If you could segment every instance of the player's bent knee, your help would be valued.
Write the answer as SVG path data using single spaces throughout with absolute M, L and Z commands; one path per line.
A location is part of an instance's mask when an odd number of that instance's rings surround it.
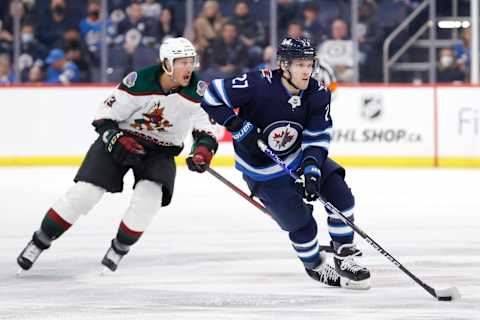
M 86 215 L 99 201 L 105 192 L 104 189 L 87 182 L 81 182 L 81 181 L 74 184 L 52 207 L 62 218 L 71 223 L 75 222 L 80 215 Z
M 161 207 L 163 194 L 162 189 L 162 185 L 152 181 L 146 180 L 140 180 L 137 184 L 134 190 L 131 205 L 135 207 L 137 214 L 143 214 L 141 213 L 152 214 L 156 214 Z

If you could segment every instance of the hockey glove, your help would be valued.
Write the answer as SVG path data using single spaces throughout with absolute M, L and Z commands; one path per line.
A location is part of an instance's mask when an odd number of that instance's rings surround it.
M 309 202 L 314 201 L 318 199 L 320 195 L 320 186 L 321 172 L 314 160 L 310 159 L 303 162 L 300 172 L 300 178 L 295 182 L 300 189 L 302 194 L 303 198 Z
M 203 145 L 199 145 L 194 148 L 189 156 L 188 156 L 186 160 L 189 170 L 196 172 L 203 173 L 209 165 L 213 156 L 213 151 L 209 150 L 207 146 Z
M 256 127 L 255 125 L 238 117 L 236 117 L 227 123 L 226 129 L 232 133 L 233 140 L 237 143 L 237 147 L 247 153 L 258 159 L 264 159 L 268 157 L 259 149 L 257 144 L 258 140 L 262 138 L 261 133 L 261 129 Z
M 123 166 L 137 166 L 141 164 L 143 156 L 145 155 L 145 151 L 142 145 L 137 142 L 133 137 L 127 136 L 121 131 L 117 129 L 110 129 L 103 132 L 102 139 L 105 144 L 107 152 L 111 153 L 114 160 L 119 164 Z

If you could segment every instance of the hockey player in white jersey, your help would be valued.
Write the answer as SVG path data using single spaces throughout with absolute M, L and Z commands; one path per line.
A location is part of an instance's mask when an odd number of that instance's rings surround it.
M 199 105 L 204 91 L 207 87 L 206 83 L 197 79 L 194 70 L 197 61 L 195 48 L 186 38 L 173 38 L 165 41 L 160 48 L 160 63 L 127 75 L 108 98 L 100 106 L 93 124 L 99 136 L 90 148 L 74 180 L 75 184 L 49 208 L 41 223 L 40 228 L 34 232 L 32 239 L 18 256 L 17 262 L 24 271 L 30 269 L 42 251 L 49 248 L 53 240 L 59 237 L 75 223 L 80 216 L 88 213 L 99 201 L 105 192 L 121 192 L 123 188 L 123 177 L 129 170 L 133 170 L 135 181 L 133 194 L 129 205 L 118 228 L 117 233 L 102 261 L 103 266 L 115 271 L 121 259 L 139 239 L 161 207 L 169 205 L 173 193 L 176 170 L 174 159 L 182 150 L 184 140 L 188 134 L 192 134 L 194 143 L 190 154 L 187 158 L 187 165 L 191 171 L 203 172 L 211 160 L 218 146 L 209 117 Z

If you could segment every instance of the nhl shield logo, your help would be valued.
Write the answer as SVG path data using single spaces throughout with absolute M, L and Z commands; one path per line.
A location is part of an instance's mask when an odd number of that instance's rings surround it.
M 368 96 L 363 96 L 361 99 L 360 111 L 360 115 L 364 118 L 371 121 L 378 120 L 382 116 L 383 112 L 383 100 L 382 96 L 376 95 L 370 95 Z
M 301 100 L 300 96 L 294 95 L 288 100 L 288 102 L 291 106 L 293 112 L 297 107 L 301 106 Z

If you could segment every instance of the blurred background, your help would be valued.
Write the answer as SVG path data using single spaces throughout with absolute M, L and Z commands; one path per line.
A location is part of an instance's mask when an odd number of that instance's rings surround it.
M 403 83 L 468 83 L 478 78 L 478 61 L 471 56 L 472 45 L 479 46 L 472 36 L 472 16 L 478 18 L 477 1 L 463 0 L 244 0 L 142 0 L 3 0 L 0 4 L 0 84 L 17 83 L 83 83 L 118 82 L 128 72 L 156 62 L 160 45 L 164 39 L 183 35 L 194 42 L 200 56 L 200 72 L 207 79 L 241 73 L 247 70 L 271 65 L 277 43 L 284 36 L 306 36 L 317 46 L 321 63 L 333 72 L 338 82 Z M 476 15 L 472 15 L 472 10 L 477 10 Z
M 159 45 L 168 37 L 186 36 L 196 45 L 200 62 L 198 71 L 204 80 L 239 75 L 249 70 L 275 66 L 275 48 L 283 37 L 307 36 L 318 48 L 318 63 L 313 76 L 329 85 L 334 92 L 332 108 L 335 124 L 332 151 L 345 165 L 398 166 L 480 166 L 480 112 L 478 88 L 479 72 L 478 1 L 472 0 L 176 0 L 1 0 L 0 5 L 0 103 L 7 118 L 22 118 L 24 131 L 12 141 L 2 140 L 3 147 L 0 151 L 0 165 L 41 157 L 63 157 L 79 157 L 95 136 L 79 132 L 91 132 L 89 125 L 96 109 L 114 85 L 130 72 L 157 62 Z M 0 130 L 6 134 L 17 131 L 19 123 L 9 120 Z M 228 143 L 230 137 L 219 128 L 219 138 Z M 52 158 L 38 162 L 52 164 Z M 63 130 L 64 135 L 53 134 Z

